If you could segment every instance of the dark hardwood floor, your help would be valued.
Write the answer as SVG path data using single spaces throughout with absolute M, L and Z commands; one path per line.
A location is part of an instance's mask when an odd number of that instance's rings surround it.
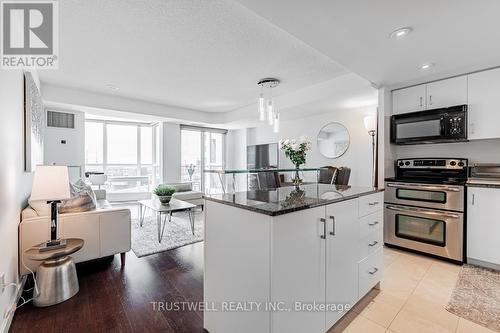
M 120 263 L 120 256 L 116 255 L 112 260 L 103 260 L 77 265 L 80 287 L 79 293 L 68 301 L 46 308 L 35 308 L 30 303 L 17 310 L 10 329 L 10 333 L 39 332 L 180 332 L 192 333 L 203 332 L 203 313 L 199 311 L 159 311 L 153 309 L 153 302 L 201 302 L 203 298 L 203 243 L 202 242 L 138 259 L 132 251 L 127 253 L 126 263 L 123 268 Z

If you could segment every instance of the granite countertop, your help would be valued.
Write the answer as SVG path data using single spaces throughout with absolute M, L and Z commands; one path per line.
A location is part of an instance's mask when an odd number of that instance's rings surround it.
M 361 187 L 343 186 L 324 184 L 312 184 L 308 185 L 301 185 L 298 191 L 294 186 L 283 187 L 273 190 L 254 190 L 241 192 L 222 194 L 205 195 L 206 200 L 212 201 L 244 209 L 271 216 L 283 215 L 292 212 L 343 201 L 378 192 L 383 191 L 379 189 L 370 187 Z

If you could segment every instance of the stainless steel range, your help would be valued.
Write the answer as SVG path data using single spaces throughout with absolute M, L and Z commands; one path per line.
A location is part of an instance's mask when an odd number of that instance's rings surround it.
M 421 158 L 419 159 L 402 159 L 396 161 L 394 178 L 386 178 L 384 240 L 387 245 L 405 248 L 463 263 L 465 213 L 464 212 L 465 194 L 465 184 L 467 180 L 467 159 L 455 158 L 440 159 L 436 158 Z

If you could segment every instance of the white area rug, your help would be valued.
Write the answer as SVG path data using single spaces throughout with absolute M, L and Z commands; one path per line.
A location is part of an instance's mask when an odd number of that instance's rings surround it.
M 138 218 L 132 219 L 132 249 L 137 257 L 141 257 L 165 251 L 186 245 L 202 241 L 204 233 L 203 212 L 199 211 L 194 211 L 195 219 L 195 235 L 192 234 L 191 228 L 187 212 L 178 212 L 173 214 L 171 222 L 168 222 L 168 216 L 161 244 L 158 241 L 158 236 L 156 215 L 152 215 L 151 211 L 147 210 L 142 228 L 139 225 Z

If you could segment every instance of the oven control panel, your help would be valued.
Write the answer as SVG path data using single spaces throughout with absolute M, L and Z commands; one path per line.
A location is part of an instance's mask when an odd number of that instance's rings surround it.
M 445 159 L 425 158 L 420 159 L 400 159 L 396 161 L 397 168 L 403 168 L 413 169 L 417 168 L 426 169 L 432 168 L 433 169 L 463 169 L 467 168 L 467 159 L 462 159 L 458 158 L 452 159 Z

